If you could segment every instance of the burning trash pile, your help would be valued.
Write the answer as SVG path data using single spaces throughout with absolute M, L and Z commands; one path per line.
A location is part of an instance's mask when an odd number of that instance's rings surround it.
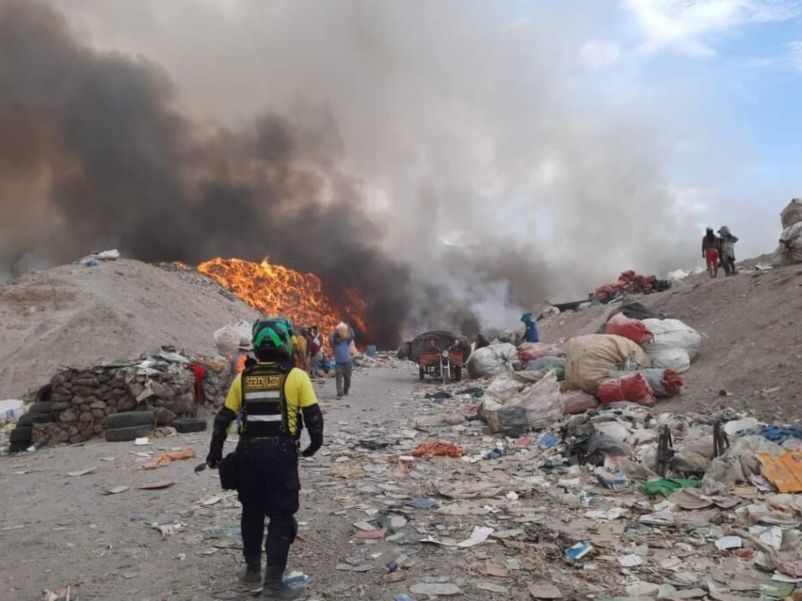
M 107 440 L 132 440 L 154 428 L 181 424 L 198 415 L 207 415 L 216 410 L 226 391 L 227 377 L 224 363 L 202 358 L 191 360 L 171 349 L 165 349 L 158 353 L 135 361 L 98 366 L 86 369 L 66 369 L 54 375 L 49 384 L 36 393 L 34 401 L 23 415 L 15 416 L 15 427 L 10 433 L 10 453 L 26 450 L 32 443 L 42 446 L 86 441 L 105 432 Z M 205 429 L 205 420 L 196 420 L 199 428 L 202 421 Z
M 649 294 L 667 290 L 671 287 L 671 282 L 667 280 L 660 280 L 655 276 L 650 276 L 640 275 L 631 270 L 623 272 L 615 282 L 599 286 L 591 295 L 591 299 L 603 304 L 607 304 L 624 297 L 625 295 L 640 294 Z

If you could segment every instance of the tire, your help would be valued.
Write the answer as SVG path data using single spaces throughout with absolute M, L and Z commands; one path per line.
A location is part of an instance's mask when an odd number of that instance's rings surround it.
M 456 381 L 458 382 L 462 380 L 462 367 L 460 366 L 455 366 L 454 369 L 454 376 Z
M 180 433 L 187 433 L 205 431 L 207 428 L 207 423 L 205 419 L 201 418 L 177 418 L 170 423 L 169 425 L 175 428 Z
M 30 445 L 32 438 L 32 426 L 24 426 L 22 427 L 17 427 L 9 433 L 9 443 L 24 444 L 26 447 Z
M 153 411 L 130 411 L 111 414 L 105 418 L 104 427 L 105 430 L 111 430 L 131 428 L 147 426 L 150 430 L 155 424 L 155 416 Z
M 57 420 L 54 414 L 36 414 L 26 413 L 25 415 L 21 416 L 17 422 L 17 427 L 24 426 L 31 426 L 35 424 L 53 423 Z
M 56 403 L 52 401 L 42 401 L 33 403 L 28 411 L 29 414 L 53 414 L 55 411 L 55 407 Z
M 150 425 L 143 425 L 111 429 L 105 429 L 105 439 L 109 442 L 123 442 L 132 441 L 137 438 L 144 437 L 152 430 L 153 426 L 149 424 Z
M 9 448 L 9 453 L 12 454 L 23 452 L 30 446 L 30 444 L 14 443 L 10 443 Z
M 424 379 L 424 371 L 423 367 L 419 367 L 419 381 L 421 381 L 421 383 Z

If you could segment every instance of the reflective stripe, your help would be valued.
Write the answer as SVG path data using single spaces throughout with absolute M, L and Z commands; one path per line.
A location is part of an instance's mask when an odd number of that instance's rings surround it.
M 281 414 L 277 414 L 275 415 L 246 415 L 246 422 L 281 422 L 283 418 Z
M 256 400 L 259 399 L 280 399 L 280 390 L 268 390 L 270 391 L 249 392 L 245 392 L 245 397 L 246 401 L 250 399 Z

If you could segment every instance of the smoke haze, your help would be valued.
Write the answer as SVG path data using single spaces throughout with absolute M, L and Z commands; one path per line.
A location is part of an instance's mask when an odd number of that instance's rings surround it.
M 471 332 L 481 326 L 514 327 L 520 312 L 546 300 L 576 296 L 630 268 L 663 274 L 696 256 L 698 224 L 665 175 L 673 161 L 673 136 L 692 126 L 663 110 L 658 128 L 653 114 L 601 96 L 588 98 L 578 51 L 605 13 L 603 3 L 560 3 L 560 10 L 537 7 L 529 20 L 506 20 L 496 2 L 222 2 L 192 0 L 121 2 L 90 0 L 48 4 L 25 0 L 0 0 L 0 270 L 14 271 L 74 259 L 92 248 L 119 247 L 124 254 L 145 260 L 200 261 L 217 255 L 270 260 L 322 275 L 336 299 L 353 287 L 366 298 L 379 343 L 393 343 L 398 333 L 453 324 Z

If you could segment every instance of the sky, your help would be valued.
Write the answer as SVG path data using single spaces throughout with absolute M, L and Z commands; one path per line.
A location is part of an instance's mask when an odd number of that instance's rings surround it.
M 164 77 L 170 109 L 192 124 L 193 138 L 248 130 L 261 115 L 274 114 L 294 124 L 308 155 L 298 160 L 324 167 L 314 203 L 338 209 L 337 182 L 345 176 L 357 196 L 341 206 L 364 215 L 372 244 L 409 267 L 414 293 L 427 297 L 433 282 L 451 298 L 466 299 L 483 320 L 509 321 L 536 302 L 576 297 L 629 268 L 658 274 L 702 264 L 699 240 L 706 226 L 728 225 L 739 238 L 739 259 L 772 251 L 780 232 L 779 213 L 791 198 L 802 195 L 802 112 L 802 0 L 700 0 L 424 1 L 200 0 L 43 0 L 63 16 L 77 41 L 104 57 L 118 57 Z M 310 143 L 319 129 L 329 130 L 322 148 Z

